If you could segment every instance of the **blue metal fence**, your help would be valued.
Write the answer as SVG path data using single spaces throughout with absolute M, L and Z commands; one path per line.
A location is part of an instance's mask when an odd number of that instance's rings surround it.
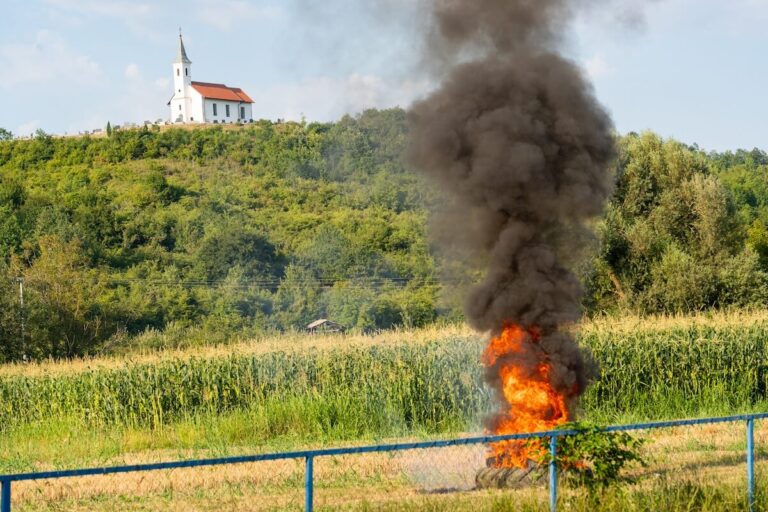
M 397 452 L 410 450 L 493 443 L 503 441 L 539 438 L 550 438 L 551 460 L 549 468 L 549 499 L 551 511 L 556 511 L 558 499 L 557 441 L 559 437 L 579 434 L 577 430 L 559 430 L 543 432 L 494 436 L 487 436 L 435 441 L 389 444 L 354 447 L 297 451 L 255 455 L 119 466 L 0 475 L 0 512 L 11 512 L 12 482 L 24 481 L 151 471 L 210 466 L 294 459 L 305 459 L 305 511 L 313 511 L 314 497 L 314 458 L 381 452 Z M 607 427 L 601 430 L 608 432 L 633 431 L 711 424 L 746 422 L 747 501 L 750 511 L 754 509 L 755 501 L 754 456 L 754 421 L 768 418 L 768 413 L 724 417 L 653 422 Z

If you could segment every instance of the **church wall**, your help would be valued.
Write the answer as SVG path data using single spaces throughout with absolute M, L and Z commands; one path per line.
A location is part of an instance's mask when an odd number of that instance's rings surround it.
M 184 120 L 185 106 L 186 100 L 183 96 L 179 98 L 175 97 L 171 100 L 170 107 L 170 120 L 172 123 L 183 122 Z M 183 116 L 180 122 L 179 116 Z M 181 110 L 178 108 L 181 104 Z
M 203 105 L 204 101 L 202 95 L 193 88 L 189 86 L 189 95 L 190 99 L 189 108 L 190 122 L 199 123 L 204 123 L 205 121 Z
M 237 102 L 223 100 L 205 99 L 204 101 L 205 115 L 206 122 L 211 123 L 215 121 L 219 123 L 235 123 L 238 121 L 239 113 L 239 109 L 241 105 L 246 107 L 246 120 L 251 118 L 249 114 L 251 110 L 251 105 Z M 226 117 L 226 110 L 225 105 L 230 105 L 230 117 Z M 214 116 L 213 111 L 213 106 L 214 102 L 217 106 L 217 115 Z
M 248 121 L 253 119 L 252 108 L 252 104 L 244 104 L 242 105 L 245 109 L 245 120 Z

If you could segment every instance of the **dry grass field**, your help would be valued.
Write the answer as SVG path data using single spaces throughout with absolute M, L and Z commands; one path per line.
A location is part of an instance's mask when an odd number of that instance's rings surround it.
M 303 509 L 304 461 L 276 461 L 211 468 L 184 469 L 139 474 L 19 483 L 14 487 L 14 505 L 21 511 L 149 510 L 202 511 L 217 510 L 284 511 Z M 544 486 L 517 490 L 475 490 L 474 473 L 484 465 L 484 446 L 467 446 L 403 452 L 392 454 L 371 454 L 321 458 L 315 461 L 316 502 L 317 510 L 547 510 L 547 490 Z M 591 499 L 584 490 L 563 481 L 562 500 L 566 510 L 627 510 L 676 510 L 737 510 L 743 508 L 746 492 L 745 440 L 743 425 L 734 424 L 667 429 L 637 434 L 648 440 L 643 450 L 648 467 L 634 466 L 627 475 L 634 480 L 600 492 Z M 768 422 L 757 424 L 755 441 L 759 445 L 757 471 L 762 485 L 768 472 Z M 165 451 L 146 451 L 103 462 L 107 464 L 141 463 L 167 459 L 180 453 Z M 597 501 L 604 505 L 594 509 Z

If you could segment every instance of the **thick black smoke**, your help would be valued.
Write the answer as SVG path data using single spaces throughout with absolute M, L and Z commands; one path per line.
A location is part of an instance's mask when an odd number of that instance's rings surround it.
M 484 281 L 468 293 L 465 310 L 470 323 L 479 330 L 497 333 L 509 322 L 541 329 L 541 348 L 553 365 L 552 385 L 571 396 L 581 393 L 591 375 L 571 335 L 557 328 L 579 319 L 581 288 L 566 260 L 583 249 L 583 231 L 587 221 L 600 214 L 611 189 L 608 167 L 614 156 L 611 119 L 596 101 L 591 88 L 576 65 L 559 54 L 560 37 L 575 8 L 586 0 L 432 0 L 435 29 L 429 40 L 432 58 L 450 67 L 438 91 L 413 106 L 409 114 L 411 133 L 409 162 L 455 194 L 462 210 L 461 221 L 452 225 L 451 234 L 455 241 L 470 244 L 484 251 L 489 265 Z

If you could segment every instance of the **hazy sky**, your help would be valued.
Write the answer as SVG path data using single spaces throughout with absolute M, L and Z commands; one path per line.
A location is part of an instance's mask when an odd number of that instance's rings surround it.
M 39 128 L 55 133 L 72 133 L 127 121 L 138 122 L 169 117 L 167 103 L 172 94 L 170 65 L 175 56 L 179 26 L 183 27 L 186 50 L 193 63 L 193 80 L 219 82 L 243 88 L 255 100 L 254 117 L 329 120 L 370 107 L 406 106 L 433 86 L 419 59 L 419 32 L 428 24 L 411 0 L 0 0 L 0 126 L 25 135 Z M 598 98 L 609 109 L 620 132 L 650 130 L 710 149 L 768 147 L 768 0 L 614 0 L 612 8 L 597 10 L 576 20 L 568 51 L 593 79 Z

